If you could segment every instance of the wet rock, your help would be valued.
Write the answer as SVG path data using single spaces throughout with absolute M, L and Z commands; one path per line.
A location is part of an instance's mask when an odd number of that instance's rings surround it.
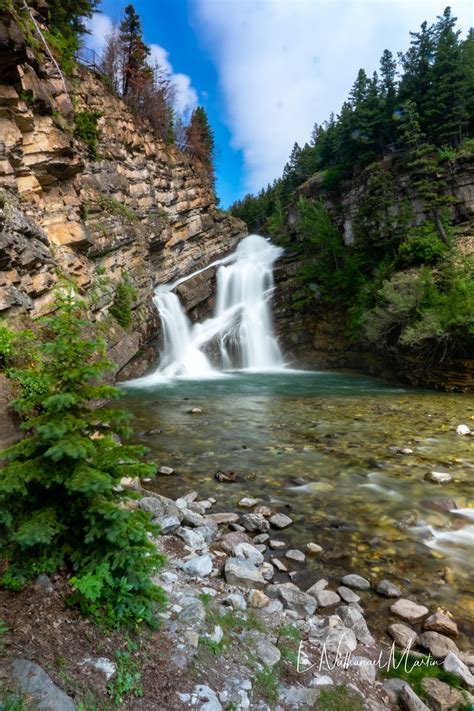
M 315 583 L 309 588 L 308 588 L 306 592 L 311 595 L 315 596 L 318 592 L 325 589 L 328 585 L 329 584 L 327 580 L 323 578 L 319 580 Z
M 179 527 L 176 531 L 176 535 L 184 541 L 186 545 L 195 550 L 200 550 L 206 546 L 206 543 L 202 534 L 195 529 L 191 529 L 182 527 Z
M 226 581 L 230 584 L 247 588 L 252 588 L 262 590 L 265 586 L 265 580 L 260 572 L 250 561 L 239 558 L 228 558 L 225 564 L 225 575 Z
M 300 590 L 297 586 L 292 583 L 285 583 L 281 584 L 269 586 L 274 589 L 271 591 L 274 593 L 271 597 L 276 597 L 282 601 L 285 608 L 295 611 L 301 616 L 313 615 L 317 607 L 317 604 L 315 598 Z
M 239 480 L 239 476 L 236 472 L 230 471 L 218 471 L 215 475 L 215 479 L 222 483 L 223 482 L 231 483 L 235 482 Z
M 43 711 L 75 711 L 77 707 L 71 699 L 58 687 L 53 683 L 51 679 L 39 665 L 30 661 L 21 658 L 17 658 L 12 661 L 11 670 L 12 678 L 21 691 L 29 696 L 36 706 Z
M 253 650 L 259 660 L 269 667 L 273 667 L 281 658 L 281 651 L 265 637 L 262 636 L 253 643 Z
M 274 549 L 276 550 L 285 548 L 287 544 L 286 543 L 285 541 L 270 539 L 269 544 L 270 548 Z
M 257 567 L 262 564 L 264 560 L 263 556 L 254 546 L 250 544 L 245 542 L 241 542 L 236 545 L 233 551 L 233 555 L 239 558 L 243 558 L 249 561 Z
M 384 580 L 379 581 L 376 587 L 376 592 L 381 595 L 385 597 L 400 597 L 402 593 L 399 588 L 389 581 L 384 579 Z
M 469 435 L 470 433 L 470 429 L 467 425 L 463 424 L 457 426 L 456 431 L 457 434 L 462 436 Z
M 418 644 L 425 649 L 429 650 L 433 657 L 437 659 L 444 659 L 449 652 L 459 653 L 457 646 L 450 638 L 433 631 L 427 631 L 418 636 Z
M 257 550 L 262 554 L 264 554 L 267 549 L 267 546 L 264 544 L 258 544 L 256 545 L 255 546 L 256 550 Z
M 425 479 L 432 482 L 439 484 L 444 484 L 448 483 L 452 481 L 452 477 L 448 472 L 443 472 L 431 471 L 425 475 Z
M 361 612 L 352 605 L 341 605 L 338 609 L 338 613 L 344 625 L 353 631 L 358 641 L 365 645 L 369 645 L 374 644 L 375 640 L 370 633 L 365 620 Z
M 295 549 L 290 549 L 285 553 L 285 557 L 290 560 L 300 563 L 304 563 L 305 561 L 305 555 L 302 551 Z
M 255 536 L 254 535 L 253 542 L 255 544 L 264 544 L 268 542 L 269 540 L 269 536 L 267 533 L 263 533 Z
M 326 590 L 320 590 L 315 593 L 314 596 L 318 604 L 318 606 L 322 608 L 331 607 L 341 602 L 341 600 L 338 594 L 332 591 Z
M 399 702 L 403 709 L 406 709 L 406 711 L 430 711 L 428 707 L 424 703 L 416 694 L 408 684 L 407 684 L 401 688 L 399 696 Z
M 464 706 L 466 703 L 464 696 L 461 692 L 436 678 L 425 677 L 420 683 L 426 696 L 429 706 L 432 711 L 453 711 Z
M 182 497 L 187 503 L 191 503 L 195 501 L 198 497 L 198 492 L 194 490 L 187 493 Z
M 222 600 L 223 604 L 231 607 L 235 610 L 245 611 L 247 608 L 247 604 L 242 594 L 236 593 L 232 593 L 228 595 Z
M 198 407 L 194 407 L 189 410 L 188 409 L 188 414 L 202 414 L 203 412 L 204 411 L 200 408 Z
M 417 633 L 411 628 L 401 623 L 394 623 L 388 627 L 387 631 L 390 636 L 395 642 L 395 643 L 399 648 L 404 649 L 410 647 L 414 647 L 417 641 Z
M 239 506 L 245 508 L 252 508 L 257 505 L 259 500 L 255 498 L 247 497 L 245 497 L 239 500 L 238 504 Z
M 407 599 L 401 598 L 389 607 L 393 614 L 413 624 L 421 621 L 429 612 L 427 608 L 412 601 Z
M 351 589 L 344 586 L 340 586 L 337 588 L 337 592 L 342 599 L 347 603 L 357 603 L 362 598 L 358 595 Z
M 272 513 L 272 511 L 268 506 L 262 505 L 260 506 L 259 506 L 255 509 L 255 513 L 258 513 L 266 517 L 270 517 Z
M 369 581 L 361 576 L 356 574 L 349 574 L 344 576 L 341 580 L 342 584 L 345 586 L 352 588 L 363 590 L 369 589 L 371 585 Z
M 277 558 L 273 557 L 270 560 L 272 565 L 280 572 L 288 572 L 288 569 L 284 562 Z
M 435 612 L 426 619 L 423 624 L 423 629 L 427 631 L 432 631 L 451 636 L 458 636 L 458 628 L 456 623 L 450 617 L 440 612 Z
M 174 469 L 170 467 L 166 466 L 162 466 L 158 469 L 158 473 L 167 476 L 171 475 L 174 473 Z
M 241 525 L 248 531 L 252 532 L 257 531 L 266 532 L 269 528 L 269 524 L 266 518 L 261 514 L 253 513 L 249 513 L 243 515 L 240 520 Z
M 323 552 L 323 548 L 319 545 L 315 543 L 311 542 L 309 542 L 308 544 L 307 542 L 305 549 L 307 554 L 310 555 L 316 555 Z
M 188 573 L 200 577 L 204 577 L 211 574 L 213 565 L 211 556 L 207 554 L 198 556 L 192 558 L 183 564 L 183 569 Z
M 474 675 L 469 670 L 467 666 L 461 661 L 457 655 L 450 651 L 445 658 L 443 664 L 443 669 L 448 672 L 452 673 L 459 678 L 462 683 L 466 688 L 470 689 L 474 688 Z
M 227 533 L 220 539 L 219 544 L 222 549 L 227 553 L 233 555 L 235 548 L 239 543 L 244 542 L 251 544 L 251 540 L 249 536 L 244 532 L 237 531 L 235 532 Z
M 213 513 L 207 514 L 206 518 L 213 521 L 218 525 L 234 523 L 238 522 L 240 518 L 239 514 L 231 512 L 222 512 L 220 513 Z
M 445 513 L 449 512 L 457 508 L 456 502 L 448 497 L 436 497 L 436 498 L 424 500 L 422 503 L 425 508 L 432 510 L 439 511 Z
M 204 605 L 201 600 L 195 600 L 194 602 L 184 607 L 178 615 L 177 620 L 179 624 L 186 627 L 199 628 L 203 625 L 206 619 L 206 613 Z
M 281 513 L 276 513 L 271 516 L 269 520 L 271 525 L 276 528 L 281 529 L 287 528 L 289 526 L 293 523 L 292 519 L 286 515 Z
M 298 686 L 294 686 L 289 688 L 281 687 L 279 690 L 279 702 L 286 704 L 292 709 L 306 709 L 313 708 L 317 701 L 320 692 L 318 688 L 306 688 Z
M 270 602 L 270 598 L 266 594 L 259 590 L 253 590 L 249 595 L 248 600 L 250 607 L 259 609 L 264 608 L 268 606 Z

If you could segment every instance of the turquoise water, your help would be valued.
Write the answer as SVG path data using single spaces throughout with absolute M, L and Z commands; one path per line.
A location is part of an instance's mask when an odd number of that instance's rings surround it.
M 159 465 L 171 466 L 177 472 L 170 477 L 159 476 L 150 486 L 174 498 L 194 488 L 204 497 L 213 495 L 218 501 L 213 510 L 237 510 L 240 497 L 251 496 L 293 517 L 294 525 L 274 536 L 302 549 L 310 540 L 322 545 L 325 552 L 302 565 L 292 564 L 302 588 L 323 575 L 335 584 L 343 573 L 355 571 L 375 579 L 388 577 L 431 608 L 441 606 L 450 609 L 468 632 L 474 627 L 474 583 L 471 570 L 474 557 L 474 492 L 473 438 L 457 436 L 455 427 L 463 422 L 474 428 L 474 413 L 467 396 L 416 390 L 385 383 L 377 379 L 348 373 L 310 373 L 285 371 L 278 373 L 235 373 L 208 380 L 179 380 L 164 382 L 150 389 L 126 389 L 121 404 L 134 414 L 134 441 L 145 443 Z M 450 472 L 454 481 L 442 487 L 423 479 L 430 470 Z M 218 469 L 237 473 L 235 483 L 220 483 L 214 478 Z M 386 600 L 372 605 L 374 615 L 385 610 Z M 409 448 L 413 453 L 399 454 L 390 447 Z M 201 414 L 190 414 L 191 408 L 202 408 Z M 463 515 L 449 511 L 455 504 Z

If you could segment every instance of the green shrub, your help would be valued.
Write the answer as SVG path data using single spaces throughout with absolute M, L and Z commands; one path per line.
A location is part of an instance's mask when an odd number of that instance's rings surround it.
M 133 285 L 126 279 L 118 282 L 115 291 L 113 302 L 109 310 L 110 313 L 123 328 L 127 329 L 131 324 L 131 318 L 132 306 L 137 294 L 137 291 Z
M 14 356 L 15 352 L 15 344 L 16 334 L 6 327 L 7 326 L 0 325 L 0 370 L 4 370 L 8 365 Z
M 0 482 L 0 556 L 8 564 L 1 583 L 11 589 L 18 589 L 38 574 L 52 572 L 63 565 L 73 576 L 71 602 L 79 605 L 83 612 L 111 624 L 137 624 L 142 621 L 153 623 L 154 605 L 164 600 L 163 592 L 149 578 L 162 565 L 163 559 L 148 536 L 157 532 L 145 510 L 128 508 L 125 493 L 119 485 L 123 476 L 149 476 L 155 472 L 155 465 L 143 463 L 142 458 L 146 451 L 143 447 L 120 445 L 115 437 L 129 435 L 128 414 L 112 408 L 92 409 L 92 401 L 119 397 L 119 389 L 99 383 L 101 375 L 112 366 L 105 357 L 105 346 L 96 336 L 91 325 L 85 318 L 84 304 L 70 290 L 58 296 L 53 315 L 39 319 L 40 359 L 34 370 L 46 391 L 30 388 L 16 399 L 15 406 L 24 419 L 25 438 L 2 453 L 5 464 Z
M 137 219 L 137 216 L 134 211 L 129 208 L 122 203 L 110 197 L 102 196 L 99 201 L 101 207 L 109 213 L 123 217 L 130 221 L 133 221 Z
M 100 130 L 97 125 L 98 119 L 102 116 L 102 112 L 92 111 L 82 111 L 75 114 L 75 135 L 85 143 L 88 147 L 89 157 L 93 160 L 98 160 L 99 156 L 97 148 L 97 142 L 100 136 Z
M 447 246 L 440 239 L 434 223 L 430 222 L 425 222 L 419 226 L 412 228 L 409 232 L 407 240 L 400 245 L 398 253 L 398 262 L 402 265 L 417 265 L 434 263 L 443 257 L 447 251 Z

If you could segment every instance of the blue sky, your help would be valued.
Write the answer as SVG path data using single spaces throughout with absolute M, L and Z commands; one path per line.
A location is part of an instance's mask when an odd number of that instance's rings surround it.
M 217 153 L 217 191 L 224 207 L 248 192 L 255 192 L 280 175 L 295 140 L 302 144 L 308 139 L 315 121 L 323 122 L 333 110 L 336 114 L 347 96 L 359 68 L 363 67 L 370 73 L 378 68 L 379 59 L 384 49 L 405 50 L 409 43 L 409 31 L 417 30 L 424 19 L 431 23 L 442 13 L 447 2 L 432 0 L 135 0 L 133 4 L 142 19 L 145 41 L 153 47 L 152 56 L 168 69 L 177 87 L 179 108 L 191 110 L 198 103 L 205 107 L 214 130 Z M 118 22 L 127 3 L 110 0 L 101 0 L 101 14 L 94 17 L 91 23 L 92 36 L 85 43 L 99 49 L 112 22 Z M 453 0 L 451 6 L 464 36 L 474 21 L 474 5 L 468 0 Z

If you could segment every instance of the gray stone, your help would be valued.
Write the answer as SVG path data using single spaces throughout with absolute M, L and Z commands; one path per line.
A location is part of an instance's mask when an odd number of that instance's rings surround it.
M 285 543 L 287 542 L 283 541 L 271 539 L 269 542 L 270 549 L 271 548 L 276 550 L 285 548 L 287 544 Z
M 351 667 L 356 668 L 360 680 L 366 683 L 371 684 L 375 682 L 377 674 L 375 665 L 374 660 L 366 657 L 358 656 L 352 656 L 350 661 Z
M 375 641 L 370 633 L 363 615 L 352 605 L 341 605 L 338 609 L 338 613 L 345 626 L 353 630 L 357 640 L 364 645 L 372 645 Z
M 283 603 L 287 609 L 296 611 L 301 616 L 313 615 L 317 607 L 317 604 L 315 598 L 308 594 L 300 590 L 297 586 L 292 583 L 283 583 L 283 584 L 272 586 L 277 589 L 277 596 Z
M 313 708 L 318 699 L 320 691 L 318 688 L 306 688 L 298 686 L 294 686 L 289 688 L 281 687 L 279 690 L 279 701 L 287 705 L 292 709 L 306 709 Z
M 222 512 L 220 513 L 213 513 L 207 514 L 206 519 L 211 520 L 220 525 L 223 524 L 227 524 L 234 523 L 238 522 L 240 518 L 239 514 L 231 512 Z
M 353 590 L 344 586 L 340 586 L 337 588 L 337 592 L 342 599 L 347 603 L 355 603 L 360 601 L 360 596 L 356 594 Z
M 258 659 L 266 665 L 272 668 L 281 658 L 281 654 L 280 650 L 265 637 L 261 637 L 251 646 Z
M 292 519 L 286 515 L 281 513 L 276 513 L 271 516 L 269 520 L 272 526 L 279 529 L 283 529 L 289 526 L 293 523 Z
M 269 536 L 267 533 L 263 533 L 255 536 L 254 535 L 253 542 L 255 544 L 264 544 L 268 542 L 269 540 Z
M 200 577 L 204 577 L 210 575 L 213 566 L 211 557 L 208 553 L 203 555 L 194 557 L 184 563 L 183 568 L 187 573 Z
M 405 684 L 401 689 L 399 695 L 399 701 L 403 709 L 406 709 L 406 711 L 430 711 L 429 707 L 424 704 L 424 703 L 416 694 L 408 684 Z
M 368 580 L 357 574 L 349 574 L 344 576 L 341 580 L 342 584 L 345 586 L 352 588 L 363 590 L 369 589 L 372 586 Z
M 183 608 L 181 612 L 178 615 L 177 619 L 180 624 L 187 627 L 199 628 L 204 624 L 206 617 L 206 613 L 204 605 L 201 600 L 195 600 L 190 604 Z
M 453 711 L 466 705 L 466 700 L 463 694 L 458 690 L 435 678 L 426 677 L 421 681 L 421 685 L 426 696 L 429 706 L 432 711 Z
M 247 533 L 239 531 L 234 531 L 223 535 L 219 542 L 220 547 L 227 553 L 233 555 L 235 548 L 238 544 L 242 542 L 251 543 L 251 540 Z
M 239 500 L 238 505 L 244 508 L 252 508 L 258 504 L 259 500 L 259 499 L 248 497 L 243 497 L 243 498 Z
M 280 572 L 288 572 L 288 568 L 285 564 L 284 562 L 277 558 L 273 557 L 270 560 L 272 565 Z
M 41 589 L 44 593 L 48 594 L 52 594 L 54 592 L 54 588 L 49 577 L 45 574 L 41 574 L 37 576 L 35 582 L 35 586 Z
M 250 561 L 253 565 L 258 566 L 262 564 L 264 560 L 262 553 L 257 550 L 254 546 L 250 544 L 245 542 L 241 542 L 234 547 L 233 554 L 236 557 L 243 558 Z
M 419 645 L 430 652 L 435 659 L 444 659 L 449 652 L 454 652 L 456 655 L 459 651 L 457 646 L 450 638 L 433 631 L 427 631 L 418 636 L 418 641 Z
M 323 548 L 320 545 L 313 542 L 310 542 L 306 544 L 306 553 L 310 555 L 316 555 L 323 552 Z
M 452 636 L 458 636 L 458 631 L 457 624 L 448 616 L 440 612 L 435 612 L 426 619 L 423 624 L 423 629 L 429 631 L 433 631 Z
M 401 590 L 389 581 L 384 579 L 378 582 L 376 588 L 376 592 L 381 595 L 385 597 L 400 597 L 402 593 L 401 594 Z
M 266 581 L 271 581 L 273 578 L 275 573 L 274 568 L 272 564 L 268 562 L 264 562 L 259 568 L 259 570 L 263 577 Z
M 163 502 L 159 498 L 155 497 L 143 497 L 139 502 L 139 507 L 155 516 L 163 516 L 165 512 L 165 506 Z
M 252 588 L 262 590 L 265 586 L 265 580 L 257 568 L 248 560 L 240 558 L 228 558 L 225 564 L 225 575 L 226 581 L 230 584 L 246 588 Z
M 417 633 L 411 628 L 401 623 L 396 623 L 389 626 L 387 631 L 390 636 L 395 642 L 395 643 L 399 648 L 404 649 L 411 647 L 414 647 L 417 641 Z
M 439 484 L 444 484 L 448 483 L 452 481 L 452 477 L 449 473 L 445 472 L 441 472 L 431 471 L 425 475 L 425 479 L 432 482 Z
M 37 664 L 21 658 L 17 658 L 13 660 L 11 667 L 13 680 L 22 692 L 30 696 L 36 707 L 42 711 L 75 711 L 77 707 L 71 699 L 58 687 L 53 682 L 43 669 Z
M 309 685 L 310 687 L 329 686 L 333 686 L 334 682 L 332 678 L 327 675 L 317 675 L 310 681 Z
M 448 672 L 452 673 L 459 678 L 464 686 L 469 689 L 474 688 L 474 675 L 469 670 L 467 666 L 461 661 L 457 655 L 450 651 L 445 658 L 443 664 L 443 669 Z
M 171 475 L 174 473 L 174 469 L 170 467 L 166 466 L 162 466 L 158 469 L 158 473 L 167 476 Z
M 308 588 L 306 592 L 311 595 L 315 596 L 318 592 L 326 588 L 329 583 L 325 578 L 319 580 L 315 583 L 309 588 Z
M 344 625 L 341 619 L 338 615 L 331 615 L 325 618 L 320 618 L 317 622 L 310 625 L 310 642 L 320 647 L 324 647 L 328 654 L 335 655 L 344 655 L 349 654 L 355 650 L 357 646 L 357 640 L 354 631 Z
M 413 624 L 422 620 L 429 612 L 427 608 L 412 601 L 407 599 L 400 598 L 400 599 L 390 606 L 391 612 L 397 616 Z
M 201 502 L 194 501 L 189 503 L 185 502 L 186 506 L 189 510 L 202 516 L 206 515 L 207 507 Z
M 155 524 L 159 525 L 160 529 L 160 533 L 163 535 L 171 533 L 177 530 L 181 523 L 181 519 L 173 514 L 168 516 L 158 517 L 154 517 L 152 521 Z
M 232 593 L 228 595 L 222 600 L 223 604 L 231 607 L 235 610 L 245 611 L 247 609 L 247 605 L 245 599 L 242 594 L 236 593 Z
M 218 535 L 218 527 L 215 522 L 204 519 L 205 523 L 196 527 L 196 532 L 201 534 L 206 542 L 206 543 L 210 543 L 216 539 Z
M 196 512 L 192 511 L 187 507 L 183 512 L 183 517 L 182 522 L 188 526 L 199 527 L 203 525 L 205 521 L 204 517 Z
M 248 531 L 252 532 L 257 531 L 266 532 L 269 528 L 269 524 L 266 518 L 262 514 L 254 513 L 243 514 L 240 520 L 241 525 Z
M 290 549 L 285 553 L 285 557 L 290 560 L 300 563 L 304 563 L 305 561 L 305 555 L 302 551 L 295 549 Z
M 382 687 L 384 691 L 388 696 L 392 704 L 398 704 L 399 695 L 401 691 L 404 686 L 408 685 L 406 681 L 402 679 L 396 678 L 391 678 L 383 681 Z
M 196 529 L 192 529 L 180 527 L 176 531 L 176 535 L 182 539 L 190 548 L 197 550 L 201 550 L 206 544 L 203 535 Z
M 332 591 L 326 590 L 320 590 L 315 593 L 314 596 L 317 601 L 319 607 L 325 608 L 327 607 L 331 607 L 340 603 L 341 600 L 338 594 Z
M 197 696 L 200 701 L 206 702 L 199 707 L 199 711 L 222 711 L 222 707 L 215 692 L 207 685 L 197 685 L 194 690 L 193 696 Z M 193 701 L 191 698 L 191 702 L 193 705 Z

